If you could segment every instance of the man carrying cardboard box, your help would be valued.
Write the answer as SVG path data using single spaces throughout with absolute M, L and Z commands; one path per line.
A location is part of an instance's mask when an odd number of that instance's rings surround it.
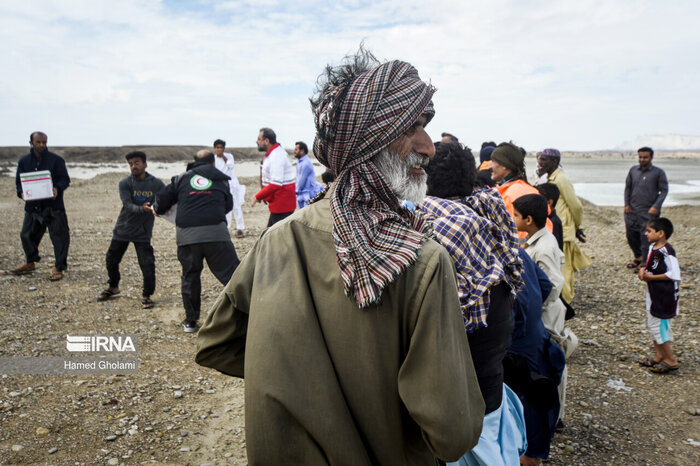
M 64 160 L 58 155 L 47 150 L 47 134 L 37 131 L 30 134 L 30 152 L 19 160 L 16 175 L 16 187 L 18 197 L 25 201 L 25 216 L 20 235 L 27 262 L 11 271 L 14 275 L 28 274 L 35 270 L 35 263 L 40 261 L 38 246 L 47 228 L 54 248 L 55 264 L 49 280 L 54 281 L 61 280 L 67 267 L 67 258 L 70 240 L 68 223 L 63 200 L 63 193 L 70 183 L 70 178 L 68 174 Z M 23 191 L 22 175 L 29 175 L 33 172 L 49 171 L 53 197 L 34 199 Z

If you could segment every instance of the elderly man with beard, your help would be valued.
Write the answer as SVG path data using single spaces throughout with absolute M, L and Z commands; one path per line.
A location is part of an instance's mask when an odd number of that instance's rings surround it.
M 338 175 L 326 196 L 266 231 L 246 257 L 214 307 L 199 335 L 197 363 L 245 379 L 246 441 L 250 464 L 435 464 L 435 459 L 454 461 L 476 444 L 481 429 L 484 409 L 460 313 L 454 268 L 446 250 L 428 237 L 429 226 L 400 205 L 400 198 L 418 202 L 426 195 L 426 174 L 422 167 L 435 150 L 424 128 L 434 113 L 431 99 L 435 89 L 421 81 L 416 70 L 408 63 L 395 61 L 379 64 L 371 54 L 363 50 L 339 67 L 327 67 L 312 102 L 317 132 L 313 150 L 319 160 Z
M 554 184 L 559 190 L 560 195 L 555 207 L 556 212 L 562 223 L 563 241 L 563 249 L 565 261 L 562 271 L 565 281 L 561 293 L 562 297 L 567 303 L 571 303 L 574 297 L 574 272 L 584 268 L 591 264 L 590 258 L 580 249 L 575 240 L 577 239 L 581 242 L 585 242 L 585 235 L 581 227 L 583 215 L 583 205 L 576 195 L 572 184 L 560 166 L 561 154 L 558 149 L 548 148 L 537 154 L 537 173 L 541 176 L 546 176 L 547 182 Z

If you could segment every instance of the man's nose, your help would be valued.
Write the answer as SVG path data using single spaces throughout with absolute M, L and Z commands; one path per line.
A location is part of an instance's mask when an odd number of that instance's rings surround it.
M 418 127 L 414 135 L 413 142 L 413 151 L 420 154 L 430 157 L 434 156 L 435 152 L 435 148 L 433 143 L 429 136 L 423 127 Z

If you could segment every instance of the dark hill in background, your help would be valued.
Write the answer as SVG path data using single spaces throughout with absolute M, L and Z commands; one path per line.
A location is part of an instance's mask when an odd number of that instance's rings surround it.
M 146 153 L 149 161 L 168 162 L 190 161 L 198 150 L 212 148 L 201 146 L 164 146 L 130 145 L 124 146 L 91 147 L 87 146 L 49 146 L 49 150 L 59 155 L 69 162 L 87 162 L 98 163 L 111 162 L 116 163 L 125 161 L 124 156 L 131 151 L 140 150 Z M 0 148 L 0 161 L 6 162 L 18 160 L 29 152 L 29 146 L 8 146 Z M 234 155 L 235 160 L 250 160 L 259 161 L 262 154 L 254 147 L 247 148 L 227 148 L 226 151 Z

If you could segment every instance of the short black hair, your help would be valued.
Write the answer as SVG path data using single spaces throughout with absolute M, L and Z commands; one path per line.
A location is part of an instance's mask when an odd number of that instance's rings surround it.
M 650 157 L 653 158 L 654 154 L 654 152 L 652 148 L 645 146 L 640 148 L 636 151 L 639 153 L 640 152 L 648 152 L 650 153 Z
M 560 196 L 560 191 L 558 187 L 553 183 L 546 183 L 535 186 L 541 194 L 548 200 L 552 200 L 555 206 Z
M 496 185 L 496 181 L 491 178 L 492 171 L 490 169 L 486 170 L 479 170 L 477 173 L 474 186 L 477 187 L 493 187 Z
M 216 147 L 218 145 L 224 145 L 222 146 L 226 147 L 226 142 L 224 140 L 220 139 L 216 139 L 213 144 L 213 147 Z
M 141 151 L 132 151 L 128 153 L 127 153 L 125 157 L 127 161 L 128 161 L 133 158 L 140 158 L 145 164 L 146 162 L 147 157 L 145 153 Z
M 40 134 L 46 136 L 46 134 L 40 131 L 35 131 L 30 134 L 30 138 L 29 142 L 32 143 L 33 141 L 33 136 L 36 134 Z
M 534 223 L 539 229 L 543 228 L 546 224 L 548 209 L 547 200 L 540 194 L 529 194 L 517 198 L 513 203 L 513 208 L 518 211 L 523 218 L 532 217 Z
M 321 176 L 323 183 L 327 184 L 331 183 L 336 180 L 336 175 L 334 171 L 327 169 L 327 170 L 323 172 Z
M 301 141 L 297 141 L 294 145 L 298 145 L 300 149 L 304 151 L 305 154 L 308 154 L 308 148 L 307 144 Z
M 277 141 L 276 140 L 276 135 L 274 131 L 270 128 L 264 127 L 259 130 L 262 132 L 262 139 L 268 139 L 270 143 L 270 144 L 274 145 Z
M 672 222 L 667 218 L 663 217 L 659 217 L 651 220 L 648 222 L 648 226 L 652 229 L 658 231 L 663 231 L 667 240 L 670 238 L 674 230 Z
M 426 170 L 428 175 L 427 180 L 428 195 L 443 198 L 468 196 L 472 193 L 476 175 L 476 168 L 475 161 L 470 149 L 457 142 L 445 142 L 436 145 L 435 154 L 430 160 Z
M 458 138 L 450 133 L 444 132 L 441 135 L 441 137 L 448 137 L 450 138 L 450 142 L 459 142 Z

